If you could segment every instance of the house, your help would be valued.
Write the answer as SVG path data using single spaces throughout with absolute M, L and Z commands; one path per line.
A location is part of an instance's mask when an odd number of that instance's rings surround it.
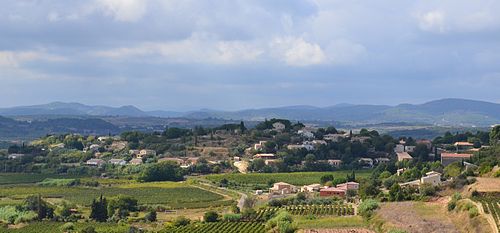
M 306 138 L 310 138 L 311 139 L 315 137 L 313 133 L 307 130 L 298 130 L 297 134 L 298 134 Z
M 337 159 L 333 159 L 335 160 L 327 160 L 327 163 L 332 166 L 336 167 L 340 167 L 342 163 L 342 161 Z
M 258 151 L 262 149 L 267 141 L 259 141 L 259 143 L 254 144 L 254 150 Z
M 129 150 L 129 154 L 132 155 L 138 155 L 140 152 L 140 150 L 136 150 L 133 149 Z
M 357 141 L 363 143 L 364 143 L 371 138 L 367 136 L 356 136 L 351 138 L 351 142 L 353 142 Z
M 377 164 L 386 164 L 390 162 L 390 159 L 388 158 L 384 158 L 380 157 L 382 158 L 376 158 L 375 161 Z
M 469 150 L 473 148 L 474 144 L 467 142 L 455 142 L 454 145 L 456 148 L 457 152 L 460 151 L 464 151 Z
M 321 185 L 319 184 L 312 184 L 310 185 L 305 185 L 302 187 L 301 187 L 300 191 L 303 192 L 315 192 L 320 190 L 321 189 Z
M 179 158 L 174 158 L 164 157 L 159 159 L 158 158 L 158 163 L 162 162 L 171 161 L 172 161 L 178 164 L 179 165 L 180 165 L 184 164 L 184 160 Z
M 263 194 L 263 190 L 255 190 L 255 195 L 262 195 Z
M 373 159 L 369 158 L 360 158 L 358 161 L 362 166 L 366 168 L 370 168 L 373 167 L 374 163 L 373 164 Z
M 420 182 L 420 184 L 429 184 L 433 186 L 437 186 L 441 184 L 441 174 L 437 172 L 433 171 L 426 173 L 426 176 L 421 177 Z
M 347 182 L 345 183 L 339 184 L 335 187 L 342 189 L 349 190 L 357 190 L 355 191 L 359 190 L 359 183 L 355 182 Z
M 267 159 L 265 160 L 264 161 L 265 165 L 274 165 L 278 164 L 281 160 L 277 159 Z
M 19 159 L 25 156 L 25 154 L 13 153 L 14 154 L 9 154 L 8 157 L 8 159 Z
M 296 150 L 305 149 L 309 151 L 314 150 L 314 145 L 313 147 L 312 143 L 308 142 L 304 142 L 303 144 L 299 145 L 289 145 L 288 144 L 287 149 L 292 150 Z
M 323 139 L 329 141 L 335 142 L 339 142 L 341 139 L 346 138 L 346 135 L 344 134 L 327 134 L 323 136 Z
M 472 154 L 468 154 L 450 153 L 441 153 L 441 164 L 444 166 L 446 166 L 452 163 L 459 161 L 463 161 L 473 156 Z
M 116 165 L 126 165 L 127 163 L 125 160 L 121 159 L 111 159 L 110 158 L 109 163 Z
M 197 157 L 190 157 L 186 159 L 186 164 L 190 166 L 192 165 L 196 165 L 198 162 L 199 158 Z
M 323 140 L 314 140 L 313 139 L 312 144 L 317 146 L 320 145 L 327 145 L 327 142 Z
M 93 144 L 89 146 L 87 151 L 91 151 L 95 152 L 99 151 L 100 147 L 101 146 L 97 144 Z
M 241 158 L 238 156 L 234 156 L 233 159 L 235 161 L 241 161 Z
M 343 197 L 346 195 L 347 191 L 347 190 L 339 188 L 333 187 L 328 187 L 330 188 L 326 188 L 320 189 L 320 196 L 323 197 L 332 196 Z
M 437 172 L 433 171 L 429 172 L 427 172 L 425 176 L 422 177 L 418 180 L 402 183 L 398 184 L 402 187 L 419 187 L 424 184 L 428 184 L 434 186 L 439 186 L 441 183 L 441 174 Z
M 407 153 L 409 152 L 399 152 L 401 153 L 397 153 L 397 157 L 398 161 L 410 160 L 414 159 Z
M 415 150 L 416 146 L 405 146 L 405 152 L 413 152 Z
M 141 158 L 135 158 L 131 160 L 130 160 L 129 164 L 134 165 L 139 165 L 143 164 L 143 162 Z
M 283 182 L 277 182 L 279 183 L 274 183 L 273 187 L 269 189 L 269 193 L 272 194 L 276 194 L 281 195 L 288 194 L 296 192 L 296 187 L 293 185 Z
M 397 176 L 399 176 L 403 174 L 406 170 L 406 168 L 400 168 L 402 169 L 397 169 Z
M 154 150 L 153 150 L 144 149 L 140 150 L 138 155 L 139 157 L 143 157 L 156 156 L 156 151 Z
M 426 146 L 429 149 L 433 148 L 432 147 L 432 141 L 427 139 L 420 139 L 416 141 L 417 146 L 418 144 L 422 144 Z
M 264 153 L 260 154 L 256 154 L 252 157 L 255 159 L 257 158 L 266 159 L 274 159 L 275 157 L 275 155 L 271 153 Z
M 104 160 L 100 159 L 91 159 L 87 161 L 86 160 L 86 164 L 92 166 L 101 166 L 105 164 L 106 162 Z
M 405 152 L 405 145 L 401 144 L 397 144 L 394 149 L 395 154 L 396 153 L 400 153 Z
M 286 127 L 285 124 L 284 124 L 280 122 L 276 122 L 272 124 L 274 130 L 278 131 L 282 131 L 285 130 Z

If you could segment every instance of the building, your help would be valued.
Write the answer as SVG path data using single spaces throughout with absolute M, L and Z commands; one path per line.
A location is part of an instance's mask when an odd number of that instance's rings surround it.
M 323 136 L 323 139 L 328 141 L 337 142 L 338 142 L 344 138 L 346 138 L 346 135 L 344 134 L 327 134 Z
M 399 152 L 401 153 L 397 153 L 398 162 L 399 161 L 412 160 L 413 158 L 407 153 L 409 152 Z
M 254 150 L 259 151 L 260 149 L 261 151 L 267 141 L 259 141 L 259 143 L 254 144 Z
M 323 140 L 313 140 L 312 143 L 314 145 L 327 145 L 327 142 Z
M 364 143 L 371 138 L 367 136 L 356 136 L 351 138 L 351 142 L 353 142 L 357 141 L 363 143 Z
M 305 149 L 309 151 L 314 150 L 314 145 L 311 144 L 313 143 L 307 142 L 302 143 L 304 144 L 298 145 L 287 145 L 287 149 L 292 150 L 296 150 Z
M 320 190 L 321 189 L 321 185 L 319 184 L 313 184 L 309 185 L 302 186 L 300 191 L 303 192 L 316 192 Z
M 394 149 L 395 154 L 396 153 L 400 153 L 405 152 L 405 145 L 401 144 L 397 144 Z
M 25 156 L 25 154 L 13 153 L 14 154 L 9 154 L 8 157 L 8 159 L 19 159 Z
M 328 188 L 324 188 L 320 190 L 320 195 L 321 197 L 334 196 L 341 197 L 345 197 L 346 195 L 347 190 L 339 188 L 334 187 L 330 187 Z
M 413 152 L 415 150 L 416 146 L 405 146 L 405 152 Z
M 138 155 L 139 157 L 143 157 L 156 156 L 156 151 L 154 150 L 153 150 L 144 149 L 140 150 Z
M 469 159 L 473 156 L 472 154 L 468 154 L 450 153 L 441 153 L 441 162 L 443 166 L 446 166 L 452 163 L 459 161 L 463 161 Z
M 127 163 L 125 160 L 121 159 L 111 159 L 110 158 L 109 163 L 116 165 L 126 165 Z
M 306 138 L 313 139 L 315 137 L 313 133 L 307 130 L 298 130 L 297 134 L 298 134 Z
M 327 163 L 331 165 L 332 166 L 336 167 L 340 167 L 342 163 L 342 161 L 337 159 L 333 159 L 335 160 L 327 160 Z
M 179 165 L 181 165 L 185 163 L 186 162 L 182 159 L 178 158 L 173 158 L 166 157 L 158 159 L 159 164 L 161 162 L 171 161 L 177 163 Z
M 418 144 L 422 144 L 426 146 L 429 150 L 432 148 L 432 141 L 427 139 L 420 139 L 416 141 L 417 146 Z
M 133 149 L 129 150 L 129 154 L 132 155 L 138 155 L 140 152 L 140 150 L 136 150 Z
M 255 154 L 253 157 L 254 159 L 258 158 L 265 159 L 274 159 L 276 156 L 274 154 L 270 153 L 263 153 L 259 154 Z
M 267 159 L 265 160 L 264 161 L 265 165 L 274 165 L 278 164 L 281 160 L 277 159 Z
M 360 165 L 366 168 L 372 168 L 374 166 L 373 159 L 369 158 L 361 158 L 357 161 L 361 164 Z
M 455 142 L 454 145 L 456 148 L 457 152 L 460 151 L 464 151 L 472 149 L 474 145 L 472 143 L 466 142 Z
M 272 124 L 274 130 L 278 131 L 282 131 L 285 130 L 286 127 L 285 124 L 284 124 L 280 122 L 276 122 Z
M 130 160 L 129 164 L 134 165 L 139 165 L 143 164 L 143 162 L 141 158 L 135 158 L 131 160 Z
M 296 192 L 296 187 L 293 185 L 283 182 L 277 182 L 279 183 L 275 183 L 272 188 L 269 189 L 269 193 L 271 194 L 275 194 L 280 195 L 288 194 Z
M 101 166 L 105 164 L 106 162 L 104 160 L 100 159 L 91 159 L 87 161 L 86 160 L 86 164 L 92 166 Z
M 437 172 L 432 171 L 426 173 L 426 176 L 421 177 L 420 182 L 420 184 L 429 184 L 433 186 L 439 186 L 441 183 L 441 174 Z
M 355 191 L 359 190 L 359 183 L 355 182 L 347 182 L 345 183 L 339 184 L 335 187 L 342 189 L 349 190 L 357 190 Z
M 376 158 L 375 161 L 377 164 L 386 164 L 390 162 L 390 159 L 388 158 L 384 158 L 380 157 L 382 158 Z

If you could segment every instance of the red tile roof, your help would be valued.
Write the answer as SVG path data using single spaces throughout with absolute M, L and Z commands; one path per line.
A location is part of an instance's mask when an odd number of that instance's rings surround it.
M 466 154 L 450 153 L 441 153 L 441 157 L 444 158 L 469 158 L 473 156 L 472 154 Z

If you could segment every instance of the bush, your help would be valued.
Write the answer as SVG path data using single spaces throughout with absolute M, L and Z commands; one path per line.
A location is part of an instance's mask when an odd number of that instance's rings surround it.
M 476 207 L 472 207 L 474 208 L 470 208 L 468 211 L 469 215 L 470 218 L 474 218 L 474 217 L 478 216 L 479 213 L 477 208 Z
M 184 216 L 178 216 L 178 217 L 174 219 L 173 224 L 176 227 L 185 226 L 189 224 L 190 223 L 190 219 L 188 219 Z
M 35 212 L 31 211 L 27 211 L 19 210 L 13 206 L 7 206 L 3 207 L 0 207 L 0 222 L 4 221 L 5 222 L 12 224 L 16 224 L 18 223 L 31 221 L 37 218 L 37 214 Z
M 155 210 L 153 210 L 149 211 L 145 216 L 144 219 L 149 222 L 155 222 L 157 219 L 157 214 Z
M 448 202 L 447 207 L 448 211 L 451 211 L 455 209 L 456 207 L 456 201 L 451 200 L 453 201 Z
M 242 219 L 242 215 L 240 214 L 225 214 L 223 217 L 223 221 L 230 222 L 237 222 L 241 220 Z
M 359 214 L 365 218 L 370 218 L 372 215 L 374 210 L 378 209 L 379 207 L 379 202 L 373 199 L 367 199 L 361 203 L 358 208 L 358 210 Z
M 75 227 L 73 223 L 66 223 L 64 224 L 60 227 L 61 231 L 66 232 L 73 231 Z
M 276 216 L 269 220 L 266 224 L 266 229 L 273 232 L 287 233 L 291 233 L 295 232 L 297 227 L 293 224 L 293 219 L 291 215 L 288 212 L 284 211 L 279 211 L 276 215 Z
M 204 221 L 207 222 L 217 222 L 219 217 L 219 214 L 215 211 L 209 211 L 204 214 Z
M 91 226 L 87 226 L 86 228 L 82 229 L 81 233 L 97 233 L 95 230 L 95 228 Z

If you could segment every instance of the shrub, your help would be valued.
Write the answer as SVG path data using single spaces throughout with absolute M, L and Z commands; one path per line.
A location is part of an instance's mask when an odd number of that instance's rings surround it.
M 92 226 L 87 226 L 86 228 L 82 229 L 81 233 L 98 233 L 94 230 L 96 229 Z
M 375 211 L 378 207 L 379 209 L 379 204 L 376 200 L 372 199 L 367 199 L 361 203 L 358 208 L 358 210 L 359 214 L 365 218 L 368 218 L 372 216 L 374 209 Z
M 478 214 L 478 209 L 476 207 L 472 207 L 474 208 L 470 208 L 468 211 L 469 215 L 470 218 L 474 218 L 474 217 L 478 216 L 479 212 Z
M 61 231 L 66 232 L 73 231 L 75 227 L 73 223 L 66 223 L 64 224 L 60 227 Z
M 230 222 L 237 222 L 241 220 L 242 216 L 241 214 L 225 214 L 223 217 L 223 221 Z
M 190 219 L 189 219 L 184 216 L 179 216 L 174 219 L 173 224 L 176 227 L 185 226 L 189 224 L 190 223 Z
M 207 222 L 217 222 L 219 217 L 219 214 L 215 211 L 209 211 L 204 214 L 204 221 Z
M 155 222 L 157 219 L 157 214 L 155 210 L 153 210 L 149 211 L 145 216 L 144 219 L 147 221 L 151 222 Z

